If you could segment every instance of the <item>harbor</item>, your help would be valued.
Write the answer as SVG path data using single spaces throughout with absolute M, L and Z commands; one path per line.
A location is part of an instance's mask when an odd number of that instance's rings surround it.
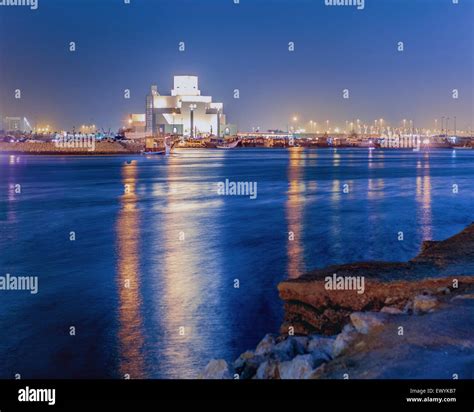
M 65 143 L 59 144 L 57 135 L 33 135 L 21 133 L 16 133 L 0 136 L 0 153 L 15 154 L 48 154 L 117 155 L 142 153 L 146 154 L 154 153 L 169 154 L 175 149 L 216 149 L 257 148 L 278 149 L 295 147 L 310 148 L 351 148 L 384 149 L 396 150 L 401 149 L 426 150 L 435 149 L 468 150 L 473 148 L 474 137 L 467 135 L 452 136 L 425 134 L 393 134 L 389 137 L 383 134 L 360 134 L 298 133 L 292 134 L 288 133 L 255 132 L 251 133 L 239 133 L 234 136 L 219 137 L 213 135 L 201 138 L 193 138 L 170 134 L 161 136 L 127 139 L 126 135 L 116 135 L 105 138 L 94 134 L 86 135 L 76 134 L 62 140 Z M 165 141 L 169 142 L 167 150 Z
M 296 115 L 288 116 L 286 131 L 276 128 L 265 131 L 253 126 L 252 131 L 240 130 L 238 125 L 230 123 L 224 111 L 224 102 L 214 102 L 213 96 L 201 94 L 198 75 L 174 75 L 173 87 L 167 95 L 160 93 L 157 85 L 152 85 L 145 97 L 144 113 L 129 113 L 123 125 L 116 131 L 108 130 L 95 124 L 84 124 L 69 131 L 55 131 L 50 124 L 35 126 L 25 117 L 6 117 L 0 128 L 0 152 L 39 154 L 122 154 L 126 153 L 161 154 L 170 155 L 175 148 L 186 149 L 285 148 L 299 147 L 314 148 L 346 148 L 355 147 L 373 149 L 412 149 L 416 151 L 441 148 L 446 149 L 473 149 L 474 135 L 471 129 L 460 130 L 457 126 L 457 117 L 441 116 L 439 123 L 436 117 L 433 127 L 416 128 L 413 120 L 403 119 L 393 124 L 382 118 L 370 122 L 359 119 L 332 124 L 329 120 L 323 121 L 306 120 Z

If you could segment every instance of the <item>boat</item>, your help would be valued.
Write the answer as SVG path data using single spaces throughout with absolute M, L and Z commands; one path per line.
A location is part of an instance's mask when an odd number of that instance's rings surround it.
M 162 155 L 169 156 L 171 153 L 171 151 L 177 142 L 178 141 L 173 141 L 172 136 L 168 136 L 163 139 L 164 146 L 164 150 L 163 151 L 162 147 L 157 150 L 146 150 L 146 149 L 141 152 L 144 155 Z
M 221 145 L 216 145 L 216 148 L 221 149 L 231 149 L 235 148 L 239 144 L 241 140 L 240 139 L 236 139 L 235 141 L 229 143 L 225 142 Z
M 142 151 L 141 154 L 144 155 L 165 155 L 165 151 L 163 150 L 159 150 L 161 151 Z

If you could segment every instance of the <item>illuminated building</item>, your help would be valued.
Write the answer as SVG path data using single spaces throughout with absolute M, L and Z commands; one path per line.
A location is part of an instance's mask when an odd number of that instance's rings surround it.
M 7 132 L 29 132 L 33 129 L 32 128 L 29 122 L 26 117 L 5 117 L 2 124 L 2 129 Z
M 212 96 L 203 96 L 198 88 L 198 76 L 174 76 L 174 84 L 170 95 L 161 95 L 154 84 L 146 98 L 146 113 L 142 115 L 132 115 L 129 126 L 136 132 L 141 132 L 145 120 L 145 127 L 144 131 L 147 136 L 170 134 L 192 137 L 213 135 L 218 137 L 237 134 L 236 126 L 226 124 L 226 116 L 223 111 L 223 103 L 213 102 Z
M 128 119 L 128 123 L 126 129 L 126 137 L 129 139 L 137 139 L 146 137 L 146 125 L 145 114 L 130 114 Z

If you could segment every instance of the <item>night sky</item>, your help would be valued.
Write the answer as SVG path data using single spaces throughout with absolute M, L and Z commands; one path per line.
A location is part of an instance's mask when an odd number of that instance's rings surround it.
M 278 128 L 285 129 L 293 116 L 298 115 L 300 125 L 309 120 L 322 121 L 329 119 L 333 125 L 359 118 L 367 122 L 383 118 L 394 124 L 404 118 L 414 119 L 416 126 L 434 127 L 434 118 L 457 116 L 458 128 L 473 128 L 473 44 L 474 0 L 460 0 L 457 6 L 450 0 L 365 0 L 365 9 L 360 11 L 353 7 L 327 7 L 322 0 L 241 0 L 237 6 L 230 0 L 132 0 L 129 6 L 123 0 L 39 0 L 38 10 L 15 6 L 0 7 L 0 116 L 27 116 L 33 123 L 52 124 L 56 129 L 95 123 L 100 127 L 117 129 L 130 112 L 144 112 L 145 96 L 153 82 L 162 94 L 169 94 L 174 74 L 199 75 L 201 92 L 223 102 L 229 122 L 238 124 L 239 130 Z M 342 89 L 350 89 L 350 100 L 342 99 Z M 123 89 L 131 89 L 131 100 L 123 99 Z M 70 40 L 77 43 L 77 52 L 68 51 Z M 451 94 L 454 88 L 459 89 L 459 100 L 453 100 Z M 405 51 L 397 52 L 398 41 L 404 41 Z M 17 88 L 23 92 L 20 101 L 13 97 Z M 240 89 L 240 99 L 233 99 L 233 89 Z M 288 52 L 289 41 L 295 42 L 295 52 Z M 186 51 L 180 52 L 177 45 L 185 41 Z

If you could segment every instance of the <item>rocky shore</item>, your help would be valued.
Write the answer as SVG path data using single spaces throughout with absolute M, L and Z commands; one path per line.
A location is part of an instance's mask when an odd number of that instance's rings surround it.
M 297 279 L 280 282 L 278 289 L 285 306 L 285 316 L 279 335 L 266 335 L 255 349 L 244 353 L 230 365 L 224 360 L 211 360 L 199 377 L 205 379 L 282 379 L 335 378 L 339 379 L 360 378 L 473 378 L 474 372 L 474 275 L 474 223 L 456 235 L 440 242 L 424 242 L 421 253 L 408 262 L 364 262 L 333 266 L 311 272 Z M 341 278 L 364 278 L 363 294 L 353 290 L 327 289 L 327 279 L 336 275 Z

